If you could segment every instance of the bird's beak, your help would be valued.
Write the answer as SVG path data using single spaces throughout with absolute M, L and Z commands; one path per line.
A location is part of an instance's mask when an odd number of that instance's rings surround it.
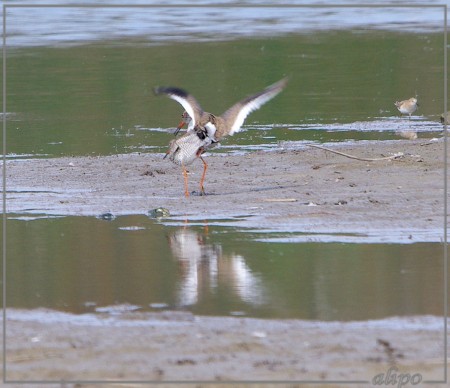
M 164 159 L 169 155 L 169 151 L 167 151 L 163 158 Z
M 183 120 L 181 121 L 180 122 L 177 127 L 177 130 L 180 130 L 185 125 L 185 121 Z
M 183 120 L 181 121 L 180 122 L 176 128 L 175 132 L 174 133 L 176 136 L 181 129 L 182 129 L 185 124 L 185 121 Z

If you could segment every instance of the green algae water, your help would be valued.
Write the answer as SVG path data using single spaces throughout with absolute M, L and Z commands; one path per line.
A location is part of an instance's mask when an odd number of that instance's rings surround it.
M 413 315 L 442 315 L 443 274 L 442 245 L 438 243 L 388 244 L 326 243 L 321 242 L 291 243 L 269 243 L 258 240 L 270 234 L 254 230 L 250 232 L 235 226 L 218 226 L 203 224 L 176 226 L 163 225 L 145 216 L 122 216 L 109 221 L 93 217 L 29 218 L 11 216 L 7 228 L 7 307 L 34 308 L 42 307 L 77 313 L 100 312 L 120 306 L 141 311 L 187 310 L 204 315 L 239 315 L 270 318 L 295 318 L 319 320 L 361 320 Z
M 260 90 L 285 76 L 290 76 L 290 84 L 277 98 L 249 116 L 243 132 L 222 141 L 224 147 L 270 146 L 282 141 L 318 141 L 377 140 L 396 139 L 396 130 L 413 128 L 420 136 L 431 137 L 443 130 L 438 118 L 443 110 L 443 50 L 441 33 L 409 34 L 390 32 L 364 32 L 340 31 L 267 38 L 242 39 L 235 41 L 179 44 L 175 43 L 162 46 L 144 46 L 134 41 L 88 43 L 71 47 L 35 47 L 12 50 L 7 60 L 7 152 L 11 155 L 101 155 L 131 152 L 163 152 L 172 136 L 171 132 L 178 123 L 183 108 L 167 98 L 153 96 L 153 86 L 170 85 L 183 87 L 195 95 L 205 110 L 220 114 L 239 99 Z M 410 97 L 418 94 L 420 107 L 411 121 L 401 119 L 393 101 Z

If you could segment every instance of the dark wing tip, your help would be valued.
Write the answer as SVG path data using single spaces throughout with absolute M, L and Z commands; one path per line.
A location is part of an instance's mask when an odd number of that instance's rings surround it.
M 174 87 L 154 87 L 153 91 L 155 95 L 159 95 L 163 94 L 181 96 L 179 97 L 187 98 L 188 94 L 189 93 L 180 88 Z

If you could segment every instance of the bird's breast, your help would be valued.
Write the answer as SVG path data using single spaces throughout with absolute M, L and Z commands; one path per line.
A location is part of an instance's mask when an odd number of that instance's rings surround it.
M 190 164 L 197 158 L 199 149 L 206 147 L 211 144 L 209 137 L 203 140 L 199 138 L 195 132 L 190 132 L 175 140 L 173 149 L 175 150 L 168 157 L 175 163 L 181 165 L 181 164 L 188 165 Z

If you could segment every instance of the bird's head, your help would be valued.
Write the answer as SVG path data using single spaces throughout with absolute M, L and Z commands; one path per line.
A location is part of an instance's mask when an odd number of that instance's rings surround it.
M 181 120 L 178 125 L 176 129 L 175 134 L 176 134 L 186 125 L 188 127 L 192 120 L 188 113 L 185 111 L 184 111 L 181 116 Z

